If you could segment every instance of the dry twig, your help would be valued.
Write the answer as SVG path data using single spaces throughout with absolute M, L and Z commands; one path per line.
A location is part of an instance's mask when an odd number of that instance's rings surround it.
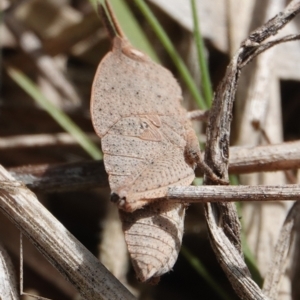
M 76 139 L 68 133 L 62 132 L 64 133 L 48 134 L 44 134 L 24 135 L 5 137 L 0 137 L 0 150 L 20 148 L 41 147 L 58 146 L 62 146 L 79 145 Z M 99 138 L 94 134 L 87 134 L 87 136 L 95 142 L 99 142 Z
M 59 192 L 79 190 L 83 190 L 93 188 L 101 188 L 108 187 L 107 175 L 102 161 L 90 161 L 86 162 L 71 163 L 56 165 L 43 165 L 25 166 L 9 169 L 11 174 L 18 180 L 21 181 L 31 189 L 43 192 Z M 263 172 L 281 170 L 286 170 L 300 167 L 300 141 L 295 141 L 276 145 L 272 145 L 253 147 L 230 147 L 229 172 L 236 174 L 255 172 Z M 197 176 L 201 174 L 197 170 Z M 215 187 L 217 191 L 220 187 Z
M 167 199 L 182 202 L 195 203 L 202 202 L 200 203 L 211 202 L 225 202 L 264 201 L 281 201 L 300 200 L 300 185 L 294 184 L 289 185 L 269 186 L 262 185 L 260 186 L 200 186 L 178 187 L 171 187 L 168 192 Z
M 217 176 L 224 180 L 228 180 L 229 146 L 230 128 L 232 116 L 232 109 L 238 81 L 242 68 L 256 56 L 274 45 L 295 38 L 291 36 L 274 41 L 263 43 L 269 36 L 274 35 L 299 13 L 300 9 L 300 2 L 292 1 L 290 5 L 286 8 L 284 12 L 277 15 L 267 23 L 250 34 L 249 38 L 244 41 L 229 65 L 225 76 L 217 90 L 214 99 L 207 130 L 207 142 L 205 156 L 205 161 L 211 168 Z M 222 203 L 205 204 L 205 210 L 212 246 L 222 267 L 239 297 L 243 299 L 266 299 L 266 297 L 252 279 L 242 256 L 239 237 L 240 229 L 239 221 L 233 205 Z M 206 178 L 204 183 L 208 185 L 215 184 L 210 178 Z
M 293 142 L 288 142 L 279 144 L 258 146 L 256 147 L 230 147 L 229 172 L 235 174 L 239 174 L 255 172 L 265 172 L 283 170 L 296 169 L 300 167 L 300 141 L 295 141 Z

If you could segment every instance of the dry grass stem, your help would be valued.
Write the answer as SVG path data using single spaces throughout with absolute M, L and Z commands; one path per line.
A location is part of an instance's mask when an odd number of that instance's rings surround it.
M 20 299 L 18 289 L 17 291 L 16 277 L 10 258 L 8 254 L 4 248 L 2 244 L 0 244 L 0 299 L 11 300 L 16 300 Z
M 22 135 L 18 136 L 0 137 L 0 150 L 19 148 L 45 147 L 54 146 L 75 146 L 79 143 L 70 134 L 63 132 L 64 133 L 48 134 Z M 88 137 L 95 142 L 99 142 L 99 138 L 94 134 L 89 134 Z
M 74 287 L 70 283 L 63 280 L 61 276 L 57 270 L 49 263 L 37 249 L 28 239 L 23 237 L 23 250 L 24 254 L 23 261 L 25 265 L 38 274 L 42 279 L 47 281 L 55 288 L 59 289 L 66 297 L 73 298 L 76 296 L 77 292 Z M 0 239 L 3 244 L 8 251 L 16 258 L 20 256 L 20 232 L 16 227 L 5 215 L 1 213 L 0 216 Z M 24 274 L 25 278 L 25 283 L 27 282 L 28 278 Z

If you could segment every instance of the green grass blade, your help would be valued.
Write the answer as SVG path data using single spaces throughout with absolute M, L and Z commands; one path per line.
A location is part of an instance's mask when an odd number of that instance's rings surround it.
M 194 38 L 196 43 L 198 60 L 201 73 L 201 75 L 203 94 L 208 107 L 210 107 L 212 102 L 213 93 L 212 86 L 210 78 L 209 73 L 207 62 L 205 56 L 204 42 L 201 34 L 199 29 L 200 27 L 198 20 L 196 4 L 195 0 L 191 0 L 191 5 L 193 18 L 194 28 Z
M 174 47 L 172 43 L 154 15 L 144 1 L 145 0 L 134 0 L 134 1 L 149 23 L 152 27 L 157 36 L 161 42 L 172 59 L 180 74 L 191 94 L 196 101 L 200 109 L 207 109 L 207 106 L 196 85 L 192 77 L 185 64 Z
M 6 69 L 10 77 L 28 94 L 58 123 L 61 127 L 73 136 L 84 150 L 94 159 L 101 159 L 102 157 L 101 151 L 98 148 L 87 136 L 68 116 L 49 101 L 40 91 L 34 82 L 28 78 L 25 74 L 18 70 L 10 67 Z
M 181 250 L 181 254 L 188 260 L 190 264 L 200 275 L 215 292 L 215 293 L 219 295 L 221 299 L 228 300 L 232 299 L 231 298 L 214 279 L 206 269 L 199 259 L 192 254 L 186 247 L 182 246 Z

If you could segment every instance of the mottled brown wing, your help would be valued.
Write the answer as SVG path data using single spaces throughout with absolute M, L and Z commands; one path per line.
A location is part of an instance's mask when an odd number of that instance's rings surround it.
M 169 203 L 162 201 L 149 204 L 145 209 L 137 210 L 131 213 L 120 210 L 120 216 L 123 226 L 125 238 L 133 265 L 138 279 L 143 282 L 155 277 L 159 277 L 165 273 L 169 272 L 173 267 L 177 259 L 181 246 L 184 224 L 185 208 L 183 204 L 177 203 Z
M 146 55 L 132 48 L 128 48 L 128 43 L 119 37 L 115 37 L 112 51 L 107 54 L 102 60 L 99 65 L 93 82 L 91 100 L 91 112 L 93 124 L 96 132 L 101 138 L 108 132 L 111 127 L 123 118 L 132 116 L 149 115 L 173 116 L 176 118 L 185 114 L 185 110 L 181 107 L 180 102 L 182 98 L 180 87 L 170 72 L 166 69 L 150 60 Z
M 92 92 L 91 111 L 94 129 L 101 138 L 102 149 L 104 153 L 104 162 L 106 170 L 109 175 L 109 181 L 112 193 L 112 199 L 123 209 L 127 211 L 133 211 L 143 206 L 154 198 L 166 196 L 168 186 L 177 185 L 189 185 L 194 178 L 193 164 L 185 160 L 186 136 L 186 111 L 181 107 L 180 102 L 182 97 L 180 87 L 170 72 L 152 61 L 145 55 L 132 48 L 123 40 L 116 36 L 113 49 L 100 63 L 94 80 Z

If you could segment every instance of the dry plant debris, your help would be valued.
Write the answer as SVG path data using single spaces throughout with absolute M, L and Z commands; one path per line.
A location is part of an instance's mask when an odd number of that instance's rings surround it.
M 223 181 L 228 180 L 228 171 L 236 174 L 282 170 L 294 170 L 281 177 L 297 183 L 297 171 L 299 167 L 299 141 L 281 143 L 281 122 L 277 121 L 278 129 L 269 120 L 279 120 L 280 110 L 279 79 L 299 80 L 299 42 L 285 43 L 266 52 L 243 71 L 236 100 L 236 109 L 232 112 L 233 102 L 240 74 L 245 65 L 257 55 L 278 43 L 298 39 L 297 35 L 283 36 L 288 33 L 299 33 L 297 22 L 289 22 L 283 34 L 266 40 L 294 17 L 299 10 L 299 1 L 292 1 L 289 7 L 284 10 L 284 1 L 257 2 L 250 0 L 242 2 L 230 0 L 228 10 L 224 9 L 224 2 L 197 1 L 201 14 L 200 22 L 203 34 L 207 41 L 208 55 L 218 59 L 215 49 L 234 57 L 216 93 L 213 109 L 208 113 L 199 112 L 193 115 L 206 120 L 209 113 L 207 134 L 206 162 Z M 47 97 L 66 112 L 87 132 L 93 137 L 91 123 L 88 117 L 89 91 L 94 71 L 100 56 L 108 51 L 109 45 L 105 38 L 106 34 L 91 6 L 85 1 L 55 2 L 57 1 L 16 1 L 12 6 L 8 0 L 2 9 L 7 9 L 1 25 L 4 69 L 14 66 L 29 74 Z M 105 217 L 107 193 L 94 189 L 108 187 L 108 181 L 102 162 L 83 162 L 89 158 L 49 117 L 2 72 L 0 135 L 1 164 L 10 169 L 12 175 L 35 191 L 44 205 L 80 236 L 83 227 L 95 220 L 101 220 L 104 234 L 108 226 Z M 243 197 L 259 200 L 262 194 L 268 199 L 276 200 L 272 206 L 281 207 L 280 220 L 286 219 L 280 233 L 270 234 L 276 228 L 269 222 L 258 228 L 271 206 L 264 203 L 264 210 L 256 214 L 250 213 L 250 218 L 261 216 L 247 229 L 269 234 L 257 238 L 257 244 L 252 244 L 253 237 L 248 238 L 266 282 L 262 290 L 253 282 L 244 262 L 239 239 L 240 224 L 233 206 L 224 202 L 205 204 L 205 210 L 211 242 L 220 263 L 231 282 L 238 296 L 227 285 L 226 290 L 230 299 L 298 299 L 300 294 L 297 278 L 300 269 L 296 259 L 299 255 L 299 213 L 298 204 L 294 204 L 287 215 L 288 205 L 278 204 L 278 200 L 299 199 L 298 185 L 290 185 L 277 179 L 261 182 L 259 175 L 255 180 L 256 187 L 203 186 L 202 192 L 200 187 L 171 188 L 168 192 L 169 201 L 177 201 L 174 196 L 186 197 L 186 201 L 213 201 L 212 190 L 215 196 L 225 193 L 232 202 L 240 192 Z M 72 237 L 71 253 L 68 258 L 61 254 L 71 235 L 51 216 L 51 224 L 57 226 L 55 230 L 43 230 L 44 222 L 50 215 L 23 184 L 16 183 L 5 170 L 1 169 L 0 207 L 25 235 L 29 236 L 48 259 L 80 289 L 87 299 L 133 299 L 132 295 L 108 273 L 101 273 L 102 265 Z M 125 255 L 120 255 L 120 262 L 107 257 L 108 267 L 127 286 L 142 299 L 159 299 L 170 297 L 177 299 L 193 299 L 218 297 L 196 275 L 191 276 L 181 268 L 182 258 L 175 266 L 175 272 L 165 276 L 158 286 L 144 290 L 121 272 L 120 267 L 126 268 Z M 56 299 L 74 299 L 76 292 L 57 278 L 42 260 L 37 264 L 28 257 L 25 250 L 25 290 L 32 286 L 30 280 L 35 281 L 42 295 Z M 155 6 L 151 7 L 162 21 L 168 13 L 191 32 L 191 14 L 185 14 L 181 21 L 183 7 L 190 9 L 186 1 L 163 1 L 153 1 L 158 6 L 164 6 L 165 15 Z M 14 226 L 2 215 L 0 237 L 15 265 L 18 247 L 14 241 L 18 239 Z M 171 36 L 174 27 L 179 49 L 186 50 L 190 40 L 189 34 L 169 19 L 164 22 Z M 203 258 L 209 251 L 199 236 L 187 229 L 185 233 L 186 243 Z M 75 274 L 72 261 L 79 252 L 89 258 L 85 261 L 93 264 Z M 286 268 L 288 250 L 295 239 L 293 251 L 290 255 L 290 276 L 285 277 L 285 287 L 278 284 Z M 236 53 L 241 40 L 261 24 L 279 12 L 284 11 L 251 35 Z M 52 294 L 41 286 L 32 274 L 37 274 L 57 290 Z M 239 136 L 246 137 L 248 147 L 229 147 L 229 138 L 236 142 Z M 286 102 L 289 116 L 298 111 L 297 101 Z M 285 134 L 299 140 L 298 126 L 293 125 Z M 267 242 L 269 254 L 266 260 L 256 249 L 265 247 Z M 107 284 L 120 291 L 118 295 L 106 294 Z M 271 116 L 267 115 L 275 105 L 265 99 L 277 99 L 276 112 Z M 96 273 L 100 275 L 98 283 L 104 278 L 104 285 L 92 285 Z M 27 206 L 19 206 L 17 199 L 35 204 Z M 63 242 L 59 249 L 54 247 L 58 235 Z M 242 221 L 247 221 L 247 206 L 244 204 Z M 297 99 L 298 86 L 290 95 L 290 99 Z M 234 131 L 230 134 L 231 117 L 239 122 L 232 124 Z M 218 269 L 216 264 L 210 269 L 217 277 Z M 214 184 L 212 178 L 205 178 L 205 184 Z M 196 207 L 191 206 L 187 218 L 192 214 Z M 249 135 L 246 126 L 257 133 Z M 75 214 L 77 227 L 70 219 Z M 293 118 L 283 115 L 286 123 Z M 93 228 L 95 236 L 98 229 L 98 223 Z M 81 237 L 89 235 L 89 230 L 85 230 Z M 276 216 L 277 229 L 282 227 Z M 242 99 L 253 99 L 246 105 Z M 213 63 L 212 69 L 222 73 Z M 197 250 L 196 239 L 202 248 Z M 141 22 L 145 24 L 141 15 L 137 14 Z M 197 175 L 202 175 L 202 170 L 196 170 Z M 204 17 L 210 11 L 207 23 Z M 241 119 L 247 124 L 240 127 Z M 268 145 L 267 140 L 277 144 Z M 214 258 L 210 255 L 207 264 Z M 216 86 L 220 74 L 214 82 Z M 63 215 L 63 206 L 67 207 Z M 211 30 L 217 27 L 220 31 Z

